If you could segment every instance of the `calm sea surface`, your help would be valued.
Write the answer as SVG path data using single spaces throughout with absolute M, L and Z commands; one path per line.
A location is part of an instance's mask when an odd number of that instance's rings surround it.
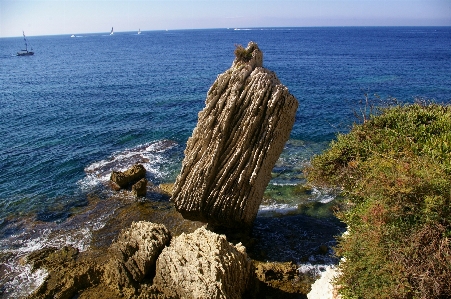
M 156 184 L 174 181 L 181 166 L 185 144 L 197 122 L 197 113 L 203 108 L 207 91 L 218 75 L 228 69 L 233 63 L 235 44 L 247 45 L 249 41 L 256 41 L 264 55 L 264 66 L 274 72 L 300 103 L 291 137 L 274 170 L 274 176 L 260 212 L 260 218 L 281 211 L 297 210 L 302 201 L 328 202 L 330 196 L 316 190 L 300 199 L 282 187 L 302 183 L 302 167 L 314 153 L 319 153 L 338 132 L 346 132 L 356 119 L 354 115 L 366 94 L 372 99 L 386 100 L 393 97 L 402 102 L 413 102 L 416 97 L 449 104 L 451 96 L 451 27 L 351 27 L 347 28 L 291 28 L 188 30 L 172 31 L 126 32 L 113 34 L 89 34 L 27 37 L 36 55 L 29 57 L 18 57 L 14 54 L 24 46 L 22 38 L 0 38 L 0 225 L 0 250 L 6 252 L 42 246 L 42 240 L 31 245 L 18 237 L 28 228 L 10 225 L 22 217 L 48 223 L 64 223 L 75 208 L 87 206 L 87 193 L 105 194 L 109 192 L 104 186 L 112 169 L 126 169 L 133 161 L 145 162 L 149 180 Z M 13 287 L 28 285 L 27 290 L 40 281 L 38 272 L 21 279 L 0 279 L 1 288 L 12 297 L 20 297 L 7 292 Z

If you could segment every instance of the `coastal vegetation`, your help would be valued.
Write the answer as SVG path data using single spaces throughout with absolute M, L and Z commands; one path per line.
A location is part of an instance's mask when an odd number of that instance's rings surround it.
M 339 238 L 336 253 L 342 260 L 340 267 L 341 274 L 335 281 L 343 298 L 449 298 L 451 291 L 451 106 L 419 102 L 411 105 L 398 105 L 379 109 L 360 124 L 354 124 L 349 134 L 339 134 L 326 151 L 313 157 L 311 165 L 306 171 L 309 181 L 316 185 L 339 188 L 344 198 L 336 212 L 337 217 L 348 225 L 348 233 Z
M 242 62 L 246 62 L 250 61 L 252 57 L 252 53 L 254 49 L 254 48 L 251 47 L 245 48 L 241 45 L 240 44 L 236 44 L 234 53 L 237 60 L 238 61 Z

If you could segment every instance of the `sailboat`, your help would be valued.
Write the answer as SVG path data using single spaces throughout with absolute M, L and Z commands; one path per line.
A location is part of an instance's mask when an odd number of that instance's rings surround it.
M 138 31 L 138 34 L 141 34 L 140 28 Z
M 114 34 L 113 27 L 112 28 L 110 34 L 111 35 L 113 35 Z
M 32 48 L 31 46 L 31 51 L 28 51 L 28 48 L 26 36 L 25 35 L 23 30 L 23 34 L 25 46 L 25 50 L 20 50 L 22 51 L 17 52 L 17 56 L 29 56 L 34 55 L 34 53 Z

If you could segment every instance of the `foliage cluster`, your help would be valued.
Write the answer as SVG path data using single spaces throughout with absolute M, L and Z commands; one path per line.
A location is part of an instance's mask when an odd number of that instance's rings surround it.
M 237 60 L 238 61 L 243 62 L 247 62 L 251 60 L 252 58 L 252 51 L 254 50 L 253 48 L 247 49 L 243 47 L 244 46 L 237 44 L 239 45 L 235 45 L 235 49 L 234 53 Z
M 311 167 L 306 170 L 309 181 L 318 185 L 341 188 L 346 202 L 336 215 L 349 226 L 349 234 L 340 237 L 336 251 L 339 256 L 344 257 L 341 267 L 342 275 L 335 281 L 341 287 L 340 292 L 344 298 L 449 298 L 451 292 L 451 106 L 418 103 L 410 105 L 382 108 L 379 114 L 372 116 L 362 124 L 355 124 L 349 134 L 338 135 L 337 140 L 332 142 L 328 150 L 312 159 Z

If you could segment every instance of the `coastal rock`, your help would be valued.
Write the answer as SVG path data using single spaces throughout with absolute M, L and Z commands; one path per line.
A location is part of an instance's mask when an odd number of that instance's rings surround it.
M 246 49 L 242 48 L 231 68 L 219 76 L 208 91 L 204 109 L 198 114 L 198 123 L 187 143 L 182 169 L 175 182 L 172 198 L 176 208 L 185 218 L 197 221 L 207 222 L 213 225 L 229 227 L 251 226 L 256 216 L 265 189 L 271 177 L 271 171 L 283 149 L 294 123 L 298 102 L 280 82 L 275 73 L 263 68 L 263 56 L 256 43 L 250 42 Z
M 133 195 L 138 197 L 145 196 L 147 191 L 147 182 L 148 182 L 146 178 L 142 178 L 132 186 L 132 191 L 131 191 Z
M 116 184 L 121 188 L 127 188 L 129 185 L 134 183 L 145 177 L 146 173 L 146 170 L 143 165 L 139 164 L 136 164 L 124 172 L 116 171 L 112 171 L 110 178 L 111 181 Z
M 31 270 L 34 271 L 42 267 L 48 263 L 48 257 L 52 254 L 54 253 L 59 249 L 55 247 L 45 247 L 41 249 L 33 252 L 28 255 L 23 259 L 21 260 L 21 264 L 28 264 L 31 266 Z
M 111 255 L 110 261 L 106 264 L 105 268 L 104 279 L 105 283 L 122 295 L 129 295 L 135 292 L 135 288 L 139 286 L 136 284 L 141 282 L 146 278 L 151 278 L 155 271 L 155 263 L 158 256 L 165 246 L 169 243 L 171 236 L 165 225 L 142 221 L 140 222 L 134 222 L 129 228 L 122 231 L 118 237 L 117 241 L 112 244 L 109 250 Z
M 297 270 L 297 266 L 292 262 L 255 262 L 255 272 L 258 280 L 268 286 L 276 289 L 281 290 L 286 293 L 291 293 L 304 294 L 308 293 L 310 286 L 311 281 L 303 281 Z
M 70 246 L 65 246 L 57 251 L 55 248 L 45 248 L 30 255 L 27 259 L 27 263 L 32 263 L 34 268 L 39 267 L 43 267 L 48 271 L 48 275 L 43 282 L 33 293 L 28 296 L 29 299 L 60 298 L 72 298 L 81 290 L 89 288 L 99 283 L 102 276 L 102 268 L 98 266 L 96 262 L 90 261 L 76 261 L 78 254 L 78 249 Z
M 173 239 L 170 245 L 163 250 L 157 261 L 154 285 L 168 297 L 183 298 L 241 298 L 251 280 L 252 268 L 251 260 L 247 256 L 244 246 L 240 244 L 235 246 L 229 243 L 224 235 L 213 233 L 202 227 L 190 234 L 183 234 Z
M 29 297 L 34 299 L 57 298 L 74 298 L 80 290 L 86 289 L 98 284 L 100 281 L 102 271 L 101 268 L 90 263 L 78 263 L 56 272 L 51 272 L 45 282 Z

